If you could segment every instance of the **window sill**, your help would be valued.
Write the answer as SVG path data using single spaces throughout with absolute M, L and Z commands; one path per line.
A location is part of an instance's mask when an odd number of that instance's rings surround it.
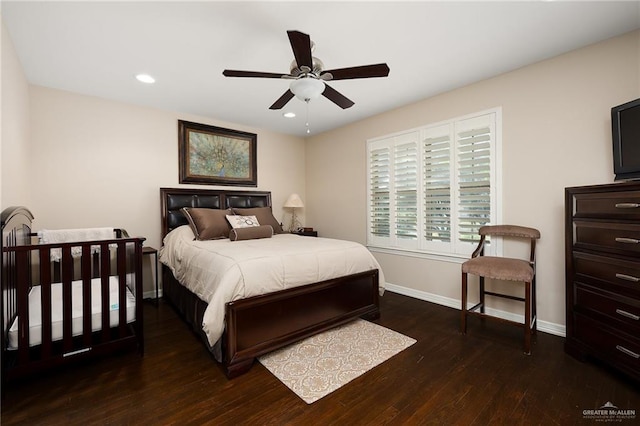
M 470 255 L 454 254 L 449 254 L 429 252 L 395 248 L 371 246 L 366 246 L 370 251 L 376 253 L 381 253 L 393 255 L 441 261 L 461 264 L 470 258 Z

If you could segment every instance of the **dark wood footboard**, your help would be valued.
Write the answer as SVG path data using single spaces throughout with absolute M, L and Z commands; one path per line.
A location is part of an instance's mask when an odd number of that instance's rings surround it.
M 378 270 L 365 272 L 264 295 L 235 301 L 226 305 L 226 326 L 222 339 L 222 366 L 228 378 L 234 378 L 250 369 L 256 357 L 357 318 L 374 319 L 379 317 L 379 297 Z M 163 265 L 163 297 L 168 300 L 197 334 L 206 342 L 206 338 L 201 326 L 206 303 L 201 300 L 178 282 L 167 267 Z
M 371 319 L 379 317 L 378 269 L 326 281 L 232 302 L 226 304 L 226 328 L 223 340 L 224 366 L 227 377 L 235 377 L 249 369 L 256 357 L 360 317 Z

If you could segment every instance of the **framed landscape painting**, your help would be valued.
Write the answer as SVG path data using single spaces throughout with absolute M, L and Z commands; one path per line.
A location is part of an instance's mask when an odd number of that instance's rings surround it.
M 248 186 L 257 186 L 257 134 L 179 120 L 179 183 Z

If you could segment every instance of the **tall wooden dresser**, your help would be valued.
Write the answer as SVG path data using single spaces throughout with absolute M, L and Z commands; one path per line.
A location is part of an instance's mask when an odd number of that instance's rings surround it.
M 636 380 L 640 380 L 640 182 L 623 182 L 614 184 L 565 188 L 566 268 L 566 334 L 565 351 L 579 359 L 596 358 L 620 370 Z

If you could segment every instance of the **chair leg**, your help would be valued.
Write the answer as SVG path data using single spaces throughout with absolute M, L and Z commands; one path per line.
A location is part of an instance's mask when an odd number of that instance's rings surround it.
M 466 334 L 467 300 L 467 274 L 463 272 L 461 281 L 462 283 L 462 294 L 461 299 L 462 297 L 461 310 L 461 330 L 462 334 Z
M 480 311 L 481 313 L 485 313 L 485 281 L 483 276 L 479 276 L 479 291 Z
M 535 320 L 532 327 L 534 336 L 535 335 L 537 335 L 537 312 L 536 291 L 536 283 L 535 274 L 532 281 L 532 307 L 533 317 Z
M 530 282 L 525 282 L 525 308 L 524 331 L 524 351 L 528 356 L 531 352 L 531 336 L 532 332 L 531 327 L 531 319 L 532 308 L 531 304 L 532 300 L 532 286 Z

